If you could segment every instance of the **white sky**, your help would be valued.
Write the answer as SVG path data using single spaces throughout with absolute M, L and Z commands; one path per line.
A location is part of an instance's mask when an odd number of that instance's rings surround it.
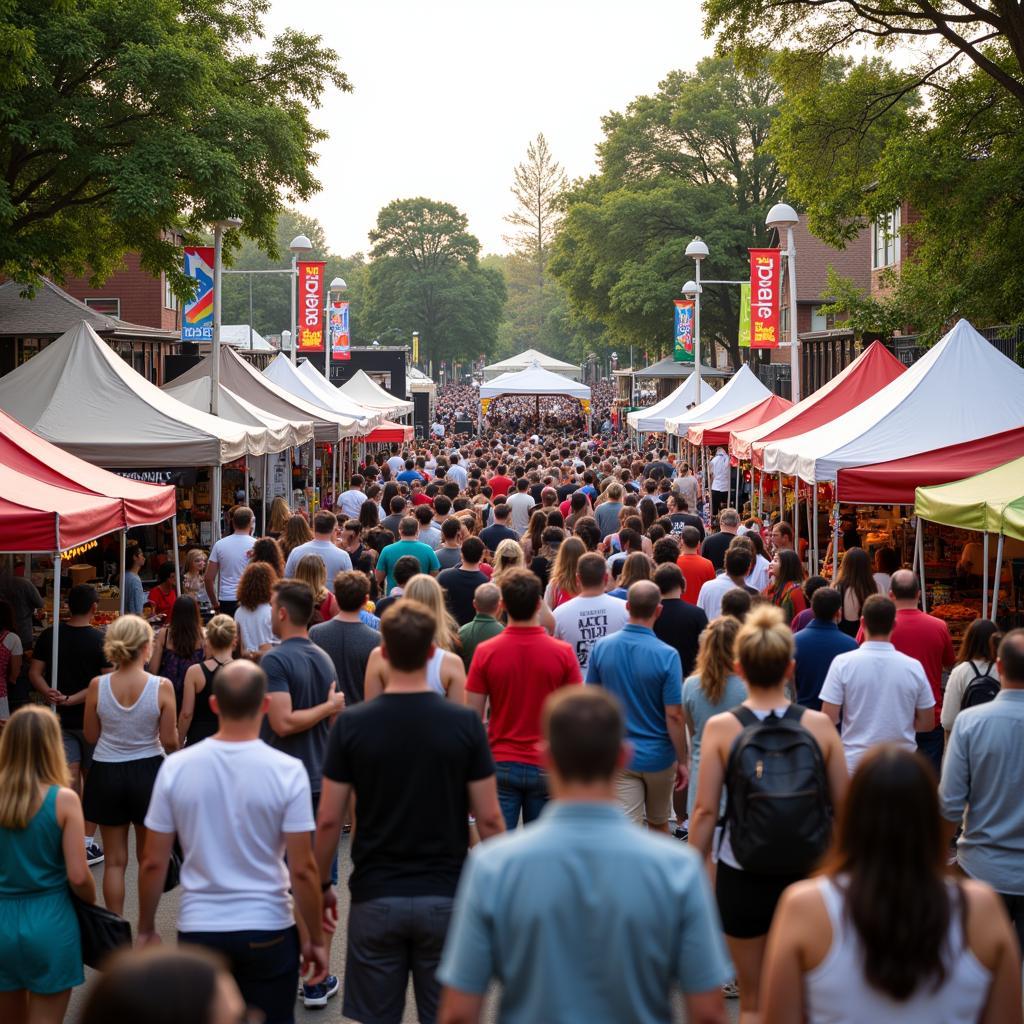
M 506 251 L 503 220 L 513 202 L 509 191 L 514 165 L 524 158 L 527 143 L 543 130 L 556 158 L 572 178 L 593 172 L 602 114 L 624 108 L 634 96 L 652 93 L 666 73 L 675 68 L 691 70 L 713 47 L 702 35 L 699 0 L 364 0 L 274 0 L 266 28 L 269 37 L 287 26 L 321 34 L 338 52 L 355 91 L 347 95 L 331 90 L 313 119 L 332 136 L 320 148 L 317 176 L 324 187 L 302 210 L 322 221 L 332 250 L 345 255 L 368 248 L 367 234 L 380 208 L 393 199 L 420 196 L 453 203 L 467 215 L 484 253 Z

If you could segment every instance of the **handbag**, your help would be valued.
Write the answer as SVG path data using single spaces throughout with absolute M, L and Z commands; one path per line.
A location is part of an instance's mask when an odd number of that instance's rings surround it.
M 180 882 L 180 873 L 183 860 L 183 852 L 177 838 L 175 838 L 169 859 L 167 873 L 165 879 L 164 886 L 162 891 L 166 893 L 174 889 Z
M 95 969 L 102 969 L 103 963 L 110 954 L 122 948 L 130 948 L 132 944 L 132 934 L 130 922 L 104 907 L 84 902 L 71 891 L 70 897 L 78 922 L 81 937 L 82 959 L 86 965 Z

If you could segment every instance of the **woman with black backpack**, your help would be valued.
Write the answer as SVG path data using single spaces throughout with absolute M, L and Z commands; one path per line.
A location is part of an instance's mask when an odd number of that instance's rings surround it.
M 955 719 L 962 709 L 991 701 L 1000 690 L 999 676 L 996 664 L 996 652 L 1002 635 L 994 622 L 986 618 L 980 618 L 971 623 L 964 636 L 958 653 L 956 666 L 951 671 L 945 687 L 942 707 L 941 722 L 948 740 Z
M 844 799 L 848 778 L 842 745 L 834 725 L 824 714 L 791 704 L 784 689 L 794 670 L 792 635 L 778 608 L 764 606 L 753 609 L 736 637 L 735 657 L 748 689 L 748 698 L 734 709 L 710 718 L 703 735 L 696 804 L 691 821 L 690 844 L 707 857 L 716 838 L 715 890 L 722 924 L 736 971 L 740 995 L 740 1024 L 757 1020 L 761 964 L 775 906 L 786 886 L 807 876 L 830 845 L 833 814 Z M 716 832 L 723 789 L 727 799 L 723 828 Z

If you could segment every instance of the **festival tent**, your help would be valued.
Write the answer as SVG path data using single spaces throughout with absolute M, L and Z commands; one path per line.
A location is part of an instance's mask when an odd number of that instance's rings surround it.
M 1024 426 L 1014 429 L 963 443 L 873 465 L 842 469 L 837 474 L 837 487 L 846 502 L 868 504 L 913 504 L 917 487 L 930 487 L 959 480 L 1009 462 L 1024 453 Z
M 729 452 L 734 458 L 751 461 L 756 468 L 762 468 L 764 446 L 769 443 L 802 434 L 832 421 L 861 403 L 902 374 L 907 368 L 879 342 L 874 342 L 855 360 L 825 385 L 778 416 L 755 427 L 733 431 L 729 444 Z
M 381 411 L 390 416 L 402 416 L 411 414 L 413 410 L 413 402 L 393 396 L 378 384 L 362 370 L 358 370 L 356 374 L 338 388 L 341 393 L 364 408 Z
M 412 424 L 401 424 L 385 419 L 379 423 L 364 437 L 359 440 L 368 443 L 399 443 L 412 440 L 415 432 Z
M 366 430 L 383 418 L 380 412 L 363 407 L 344 395 L 324 378 L 309 361 L 303 360 L 296 368 L 285 355 L 278 355 L 263 371 L 263 375 L 290 393 L 331 411 L 356 418 Z
M 751 428 L 777 416 L 782 412 L 792 407 L 792 402 L 779 396 L 772 394 L 758 402 L 752 404 L 737 412 L 727 413 L 721 417 L 689 427 L 686 437 L 690 443 L 696 445 L 727 445 L 732 432 Z
M 221 465 L 249 453 L 261 453 L 266 441 L 266 431 L 209 415 L 180 403 L 139 374 L 108 346 L 84 321 L 41 350 L 36 356 L 0 379 L 0 406 L 25 426 L 80 458 L 112 468 Z
M 220 354 L 220 382 L 234 393 L 258 408 L 295 423 L 313 421 L 315 442 L 330 443 L 345 437 L 357 435 L 366 429 L 353 417 L 327 411 L 322 407 L 291 394 L 266 377 L 230 348 L 222 346 Z M 171 383 L 175 386 L 212 376 L 212 354 L 200 361 Z
M 566 362 L 547 355 L 533 348 L 484 367 L 483 372 L 485 382 L 489 383 L 494 379 L 506 373 L 523 371 L 535 363 L 544 369 L 561 376 L 573 379 L 579 379 L 580 369 L 579 365 Z
M 665 429 L 667 433 L 685 437 L 690 426 L 725 416 L 729 413 L 737 413 L 753 404 L 770 397 L 772 393 L 751 370 L 748 364 L 743 364 L 724 387 L 699 405 L 665 421 Z
M 928 451 L 1024 426 L 1024 370 L 997 350 L 964 319 L 903 374 L 855 408 L 831 422 L 801 435 L 767 445 L 764 450 L 764 470 L 802 477 L 807 482 L 835 481 L 839 469 L 871 464 Z M 837 501 L 846 497 L 837 491 Z
M 684 414 L 688 408 L 713 397 L 717 392 L 701 378 L 699 397 L 697 391 L 697 375 L 691 372 L 684 382 L 666 397 L 650 407 L 636 410 L 627 414 L 627 425 L 638 433 L 664 432 L 666 419 Z

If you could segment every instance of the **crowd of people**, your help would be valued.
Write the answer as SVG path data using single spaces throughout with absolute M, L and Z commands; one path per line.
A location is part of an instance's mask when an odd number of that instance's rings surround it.
M 237 1023 L 249 1009 L 269 1024 L 292 1022 L 297 999 L 320 1008 L 338 993 L 346 1020 L 400 1022 L 410 978 L 420 1021 L 477 1022 L 492 982 L 500 982 L 501 1021 L 671 1021 L 678 991 L 691 1024 L 724 1023 L 726 999 L 738 997 L 742 1024 L 1022 1021 L 1020 941 L 1024 938 L 1024 819 L 1014 782 L 1024 778 L 1024 631 L 975 622 L 956 653 L 944 623 L 920 611 L 918 578 L 886 551 L 873 563 L 850 535 L 834 582 L 806 574 L 792 528 L 724 505 L 713 518 L 698 476 L 664 449 L 632 450 L 627 439 L 515 420 L 482 436 L 453 435 L 379 453 L 350 478 L 335 507 L 306 515 L 275 508 L 268 537 L 256 537 L 250 508 L 232 509 L 229 532 L 164 590 L 167 623 L 156 635 L 144 617 L 122 615 L 102 633 L 91 625 L 97 594 L 88 584 L 71 588 L 56 679 L 46 635 L 35 646 L 28 672 L 39 701 L 13 711 L 0 739 L 0 1021 L 58 1024 L 84 971 L 74 904 L 97 899 L 90 864 L 102 863 L 103 906 L 123 912 L 131 827 L 139 863 L 136 951 L 116 954 L 89 991 L 82 1021 Z M 155 918 L 171 884 L 179 886 L 178 949 L 161 948 Z M 453 386 L 438 398 L 443 422 L 454 426 L 474 392 Z M 345 931 L 344 985 L 329 972 L 331 941 Z M 348 919 L 339 921 L 337 884 L 350 891 Z

